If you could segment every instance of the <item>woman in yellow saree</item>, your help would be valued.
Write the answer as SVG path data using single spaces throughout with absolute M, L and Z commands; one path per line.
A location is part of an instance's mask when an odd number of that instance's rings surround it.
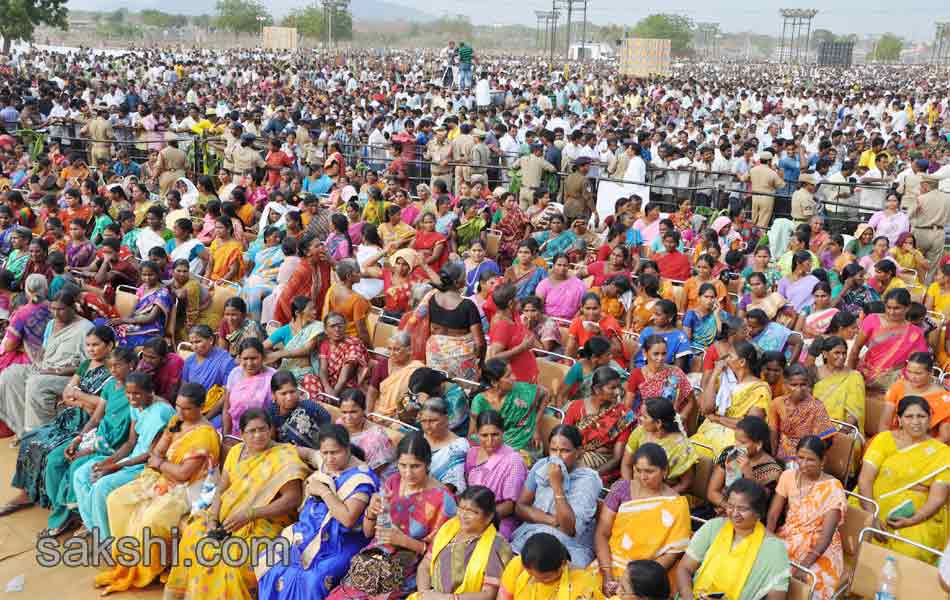
M 756 349 L 751 343 L 742 341 L 735 343 L 733 352 L 721 361 L 717 361 L 712 373 L 712 381 L 721 381 L 717 392 L 713 386 L 707 386 L 703 393 L 701 409 L 705 416 L 705 420 L 691 439 L 713 449 L 710 457 L 715 458 L 727 447 L 735 444 L 735 425 L 739 420 L 748 415 L 757 416 L 767 420 L 768 408 L 771 403 L 771 392 L 769 384 L 758 378 L 758 358 Z M 700 451 L 710 454 L 707 449 L 700 447 Z
M 172 539 L 172 529 L 178 526 L 179 520 L 190 512 L 193 500 L 198 497 L 208 470 L 218 464 L 220 449 L 219 436 L 214 427 L 201 413 L 206 391 L 196 383 L 185 383 L 176 399 L 177 419 L 173 419 L 149 455 L 148 466 L 136 479 L 112 492 L 108 497 L 107 502 L 110 530 L 116 538 L 136 538 L 141 552 L 147 549 L 150 555 L 142 557 L 141 564 L 132 565 L 120 560 L 112 570 L 96 575 L 95 582 L 97 587 L 106 587 L 102 594 L 146 587 L 160 575 L 170 561 L 171 556 L 162 556 L 161 545 L 154 543 L 145 544 L 143 538 L 146 532 L 153 541 L 158 537 L 170 543 Z M 113 555 L 117 555 L 117 548 L 113 546 Z
M 906 396 L 898 404 L 899 429 L 880 433 L 872 439 L 867 449 L 858 482 L 858 492 L 879 502 L 882 522 L 875 525 L 923 545 L 939 550 L 945 546 L 950 530 L 947 501 L 950 488 L 950 447 L 929 436 L 931 409 L 926 400 L 919 396 Z M 937 556 L 888 537 L 881 545 L 925 562 L 936 563 Z M 908 502 L 911 507 L 891 516 L 891 511 Z M 862 505 L 867 511 L 874 508 L 864 501 Z
M 668 570 L 674 566 L 688 545 L 692 531 L 688 500 L 665 483 L 669 466 L 668 459 L 663 449 L 656 443 L 644 443 L 633 456 L 634 480 L 619 480 L 612 487 L 600 512 L 594 538 L 597 560 L 588 567 L 592 577 L 600 583 L 595 588 L 595 599 L 600 600 L 614 596 L 629 561 L 643 559 L 655 560 Z
M 230 544 L 229 561 L 217 560 L 221 545 L 205 542 L 201 547 L 204 564 L 216 564 L 212 567 L 201 566 L 196 555 L 196 544 L 207 537 L 222 539 L 238 536 L 248 543 L 265 538 L 277 538 L 285 527 L 291 523 L 302 498 L 302 482 L 309 470 L 299 457 L 294 446 L 274 443 L 272 439 L 272 423 L 268 413 L 258 409 L 248 409 L 239 421 L 243 442 L 233 447 L 229 452 L 210 508 L 191 515 L 183 524 L 178 564 L 171 569 L 165 588 L 165 600 L 175 599 L 224 598 L 231 600 L 252 600 L 257 585 L 250 555 L 244 564 L 237 567 L 240 544 Z
M 489 488 L 482 486 L 470 486 L 458 497 L 458 515 L 442 525 L 436 535 L 430 551 L 424 556 L 417 574 L 417 592 L 410 595 L 408 600 L 420 600 L 430 592 L 450 594 L 457 600 L 491 600 L 495 599 L 505 565 L 511 560 L 513 553 L 507 541 L 499 534 L 492 523 L 496 509 L 495 495 Z
M 234 226 L 230 218 L 226 216 L 218 217 L 215 226 L 215 237 L 210 246 L 210 260 L 206 268 L 205 277 L 215 282 L 223 279 L 234 282 L 239 281 L 243 274 L 243 244 L 234 237 Z
M 540 532 L 530 537 L 525 543 L 520 555 L 512 559 L 505 568 L 496 600 L 549 599 L 547 600 L 593 600 L 596 583 L 587 570 L 572 568 L 568 551 L 555 536 L 548 533 Z
M 788 591 L 790 578 L 790 564 L 785 542 L 768 533 L 761 520 L 766 514 L 768 502 L 766 491 L 753 481 L 744 478 L 736 481 L 728 488 L 724 505 L 727 517 L 711 519 L 696 532 L 676 570 L 676 582 L 680 600 L 692 600 L 715 593 L 723 593 L 726 600 L 784 600 Z
M 816 382 L 813 388 L 813 396 L 822 401 L 830 418 L 834 420 L 847 422 L 857 427 L 862 434 L 864 433 L 865 409 L 865 388 L 864 379 L 859 371 L 849 368 L 846 363 L 848 347 L 845 340 L 837 336 L 829 336 L 815 341 L 809 349 L 812 355 L 821 354 L 825 363 L 816 369 Z
M 693 466 L 698 462 L 699 456 L 684 431 L 681 417 L 675 412 L 672 402 L 666 398 L 649 398 L 641 406 L 639 425 L 631 434 L 627 441 L 621 463 L 621 474 L 623 479 L 632 480 L 634 473 L 634 457 L 638 449 L 650 441 L 660 446 L 666 454 L 669 465 L 665 482 L 677 493 L 685 493 L 692 486 L 694 471 Z

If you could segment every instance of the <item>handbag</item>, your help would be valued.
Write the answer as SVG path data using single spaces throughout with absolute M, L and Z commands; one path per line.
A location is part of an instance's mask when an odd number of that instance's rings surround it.
M 352 558 L 349 570 L 344 582 L 348 586 L 371 596 L 391 593 L 401 589 L 405 579 L 403 566 L 396 553 L 390 554 L 379 548 L 372 548 L 359 553 Z

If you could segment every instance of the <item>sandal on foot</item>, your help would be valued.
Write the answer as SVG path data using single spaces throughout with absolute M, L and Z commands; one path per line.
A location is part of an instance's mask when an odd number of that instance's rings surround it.
M 26 502 L 21 502 L 17 503 L 11 502 L 0 506 L 0 517 L 6 516 L 27 508 L 31 507 L 33 504 L 33 502 L 28 501 Z

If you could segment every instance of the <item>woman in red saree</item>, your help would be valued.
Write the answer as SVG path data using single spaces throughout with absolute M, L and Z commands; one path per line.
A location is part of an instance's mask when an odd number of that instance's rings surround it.
M 414 267 L 416 277 L 426 277 L 421 265 L 428 265 L 433 272 L 438 272 L 448 259 L 447 238 L 435 230 L 436 220 L 435 214 L 426 211 L 420 218 L 412 249 L 418 252 L 421 260 L 420 266 Z
M 663 278 L 672 280 L 685 281 L 690 278 L 692 267 L 688 257 L 677 249 L 680 241 L 680 235 L 678 231 L 673 230 L 665 233 L 662 242 L 664 247 L 664 251 L 653 256 L 656 262 L 660 273 Z
M 576 425 L 582 434 L 584 452 L 580 460 L 583 466 L 595 469 L 601 477 L 605 485 L 609 485 L 619 476 L 624 447 L 636 421 L 633 411 L 617 400 L 621 385 L 621 378 L 619 372 L 608 366 L 601 366 L 594 371 L 591 382 L 591 397 L 573 401 L 568 407 L 563 422 L 568 425 Z
M 274 319 L 285 325 L 292 317 L 291 304 L 297 296 L 311 297 L 316 306 L 323 306 L 325 297 L 331 281 L 330 269 L 331 265 L 325 247 L 313 237 L 305 238 L 298 244 L 298 254 L 301 258 L 297 269 L 293 274 L 281 293 L 274 314 Z
M 513 193 L 507 191 L 501 198 L 502 206 L 496 213 L 493 219 L 495 226 L 501 233 L 501 239 L 498 252 L 503 268 L 511 264 L 517 252 L 519 244 L 525 237 L 525 229 L 529 222 L 527 217 L 518 205 L 517 199 Z
M 327 176 L 334 180 L 342 174 L 345 167 L 345 163 L 339 142 L 334 140 L 328 144 L 327 158 L 324 165 L 324 171 Z
M 593 277 L 593 283 L 592 287 L 602 287 L 608 280 L 617 275 L 629 277 L 633 274 L 629 266 L 630 260 L 630 252 L 628 246 L 620 245 L 612 249 L 606 261 L 596 261 L 588 265 L 581 265 L 576 276 L 582 280 L 589 276 Z
M 320 380 L 324 392 L 339 397 L 344 389 L 350 387 L 359 388 L 368 373 L 368 357 L 366 349 L 360 340 L 345 333 L 346 319 L 338 313 L 329 312 L 324 320 L 327 336 L 319 347 L 320 369 Z

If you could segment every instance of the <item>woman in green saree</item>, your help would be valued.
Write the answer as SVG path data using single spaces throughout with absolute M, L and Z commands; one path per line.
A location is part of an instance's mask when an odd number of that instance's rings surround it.
M 475 240 L 480 239 L 481 234 L 486 225 L 485 219 L 477 212 L 477 204 L 475 200 L 471 198 L 464 198 L 459 203 L 459 207 L 461 215 L 461 219 L 454 231 L 457 252 L 462 255 Z
M 125 380 L 134 367 L 136 356 L 131 348 L 122 347 L 114 349 L 107 364 L 111 376 L 102 387 L 92 417 L 72 440 L 65 442 L 50 452 L 44 472 L 44 479 L 50 503 L 47 534 L 53 537 L 67 530 L 77 517 L 77 500 L 72 484 L 74 472 L 84 464 L 102 454 L 110 454 L 125 442 L 129 434 L 131 416 L 129 403 L 125 393 Z
M 324 325 L 317 315 L 317 307 L 309 297 L 299 295 L 291 302 L 291 321 L 273 332 L 263 344 L 266 351 L 265 364 L 280 370 L 290 371 L 305 390 L 314 398 L 322 390 L 319 378 L 319 361 L 317 346 L 320 336 L 324 331 Z
M 470 424 L 470 437 L 475 435 L 475 423 L 479 414 L 486 410 L 491 409 L 500 413 L 504 421 L 504 444 L 526 455 L 530 455 L 532 451 L 540 452 L 543 447 L 541 433 L 541 422 L 548 400 L 542 389 L 536 384 L 514 381 L 510 366 L 507 360 L 495 358 L 486 361 L 482 371 L 483 391 L 476 395 L 472 402 Z
M 50 506 L 49 491 L 45 485 L 44 474 L 48 460 L 59 452 L 59 456 L 71 440 L 82 431 L 84 426 L 95 413 L 99 401 L 98 394 L 110 376 L 106 361 L 115 344 L 115 335 L 111 328 L 100 326 L 91 331 L 85 338 L 85 351 L 88 358 L 82 362 L 63 393 L 63 402 L 67 407 L 50 424 L 26 433 L 19 444 L 16 469 L 11 486 L 20 490 L 17 496 L 0 508 L 0 517 L 35 504 L 45 507 Z

